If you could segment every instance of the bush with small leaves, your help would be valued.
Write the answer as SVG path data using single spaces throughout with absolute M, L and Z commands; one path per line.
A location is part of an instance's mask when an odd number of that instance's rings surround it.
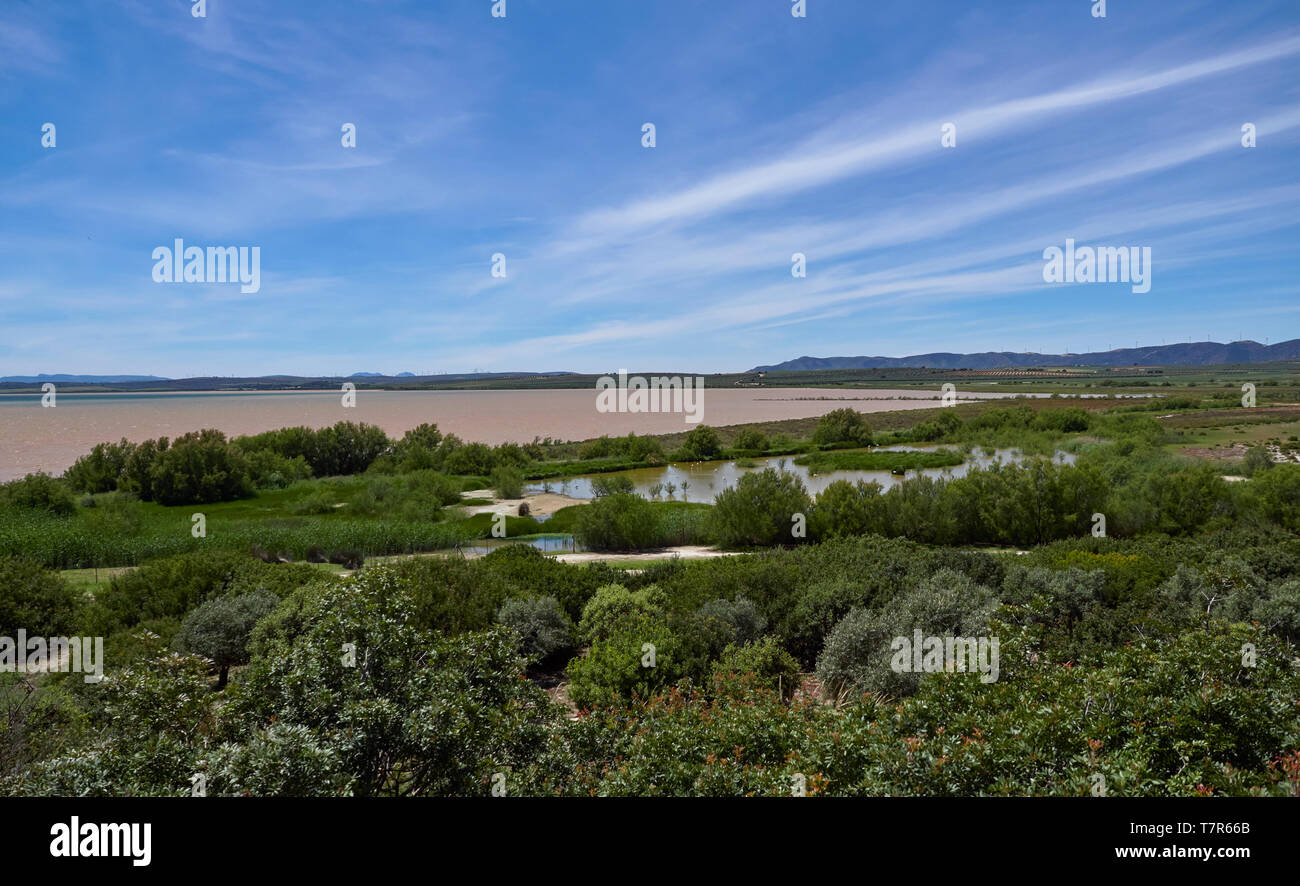
M 792 656 L 782 648 L 775 638 L 769 636 L 757 641 L 741 644 L 728 644 L 714 668 L 714 682 L 724 691 L 733 684 L 733 678 L 738 675 L 751 674 L 758 678 L 759 685 L 779 694 L 785 702 L 791 699 L 800 686 L 800 673 L 798 664 Z
M 578 511 L 574 533 L 576 540 L 589 550 L 598 551 L 635 550 L 658 546 L 660 539 L 660 522 L 654 506 L 649 501 L 632 494 L 616 493 L 595 500 Z
M 718 494 L 709 519 L 711 533 L 723 547 L 734 547 L 798 543 L 807 540 L 806 519 L 812 508 L 812 501 L 798 475 L 769 468 L 762 471 L 745 473 L 733 487 Z M 796 530 L 803 525 L 803 535 L 796 535 Z
M 676 454 L 677 460 L 690 461 L 701 461 L 716 458 L 722 451 L 721 439 L 715 430 L 711 427 L 702 424 L 687 433 L 681 448 Z
M 79 457 L 65 473 L 64 478 L 73 489 L 90 493 L 101 493 L 115 491 L 124 477 L 127 463 L 135 448 L 134 444 L 124 438 L 118 443 L 101 443 L 96 445 L 88 455 Z
M 584 606 L 578 628 L 578 634 L 585 642 L 592 643 L 609 637 L 625 623 L 634 622 L 647 618 L 660 618 L 663 614 L 663 600 L 657 588 L 652 586 L 633 591 L 620 584 L 609 584 L 598 588 Z
M 733 600 L 719 598 L 710 601 L 698 610 L 700 615 L 726 624 L 732 628 L 734 641 L 740 644 L 750 643 L 761 637 L 768 623 L 754 602 L 742 596 L 738 596 Z
M 217 690 L 225 689 L 230 667 L 247 661 L 250 636 L 256 623 L 276 608 L 280 598 L 268 591 L 260 590 L 243 595 L 219 597 L 202 604 L 186 616 L 173 642 L 178 651 L 195 653 L 212 661 L 219 671 Z
M 1252 619 L 1293 646 L 1300 646 L 1300 579 L 1292 579 L 1273 585 L 1269 590 L 1268 595 L 1255 601 L 1251 614 Z
M 79 596 L 60 576 L 58 572 L 45 569 L 34 562 L 12 557 L 0 558 L 0 637 L 15 637 L 18 630 L 23 629 L 31 636 L 69 636 L 75 630 L 78 610 L 81 602 Z
M 521 651 L 532 660 L 543 662 L 560 653 L 571 650 L 574 645 L 574 626 L 557 600 L 548 596 L 536 597 L 514 597 L 504 602 L 497 616 L 497 621 L 515 632 L 521 639 Z
M 505 499 L 516 499 L 523 497 L 524 479 L 522 472 L 516 467 L 512 465 L 502 465 L 493 469 L 491 473 L 491 481 L 498 497 Z
M 750 452 L 760 452 L 766 450 L 769 445 L 768 438 L 758 430 L 751 428 L 743 428 L 735 434 L 732 440 L 732 449 Z
M 914 587 L 901 592 L 883 609 L 856 609 L 844 617 L 827 638 L 825 647 L 817 661 L 817 676 L 833 697 L 847 697 L 866 692 L 879 692 L 894 696 L 909 695 L 916 691 L 919 675 L 908 670 L 895 671 L 891 665 L 896 651 L 892 646 L 895 638 L 904 638 L 911 643 L 917 630 L 925 637 L 977 637 L 985 634 L 990 617 L 998 601 L 994 592 L 958 572 L 942 568 Z
M 871 429 L 862 413 L 850 408 L 846 407 L 827 412 L 819 421 L 812 438 L 813 442 L 820 445 L 847 443 L 863 446 L 870 445 L 872 438 Z
M 32 511 L 44 512 L 60 517 L 72 515 L 76 509 L 76 500 L 68 487 L 63 481 L 39 472 L 0 485 L 0 502 L 14 508 Z
M 1242 470 L 1245 475 L 1251 477 L 1274 466 L 1274 462 L 1266 449 L 1260 445 L 1248 449 L 1242 461 Z
M 247 459 L 242 450 L 228 442 L 223 431 L 208 429 L 177 437 L 168 448 L 158 454 L 149 470 L 149 486 L 152 500 L 164 505 L 198 504 L 228 501 L 251 496 L 254 492 Z

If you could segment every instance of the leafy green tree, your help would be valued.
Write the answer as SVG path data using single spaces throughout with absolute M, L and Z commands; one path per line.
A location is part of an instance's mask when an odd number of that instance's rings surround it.
M 850 408 L 846 407 L 833 410 L 825 414 L 819 421 L 812 438 L 814 444 L 823 445 L 841 443 L 849 443 L 861 446 L 870 445 L 872 438 L 871 429 L 862 413 Z
M 152 499 L 164 505 L 200 504 L 227 501 L 250 496 L 255 492 L 248 473 L 247 460 L 242 451 L 227 441 L 224 433 L 213 428 L 177 437 L 168 448 L 158 454 L 149 471 L 149 486 Z
M 872 481 L 860 481 L 853 483 L 846 480 L 834 480 L 817 496 L 810 519 L 810 535 L 817 540 L 879 532 L 883 529 L 881 516 L 883 511 L 880 483 Z
M 916 630 L 920 630 L 923 637 L 978 637 L 987 633 L 989 620 L 997 601 L 995 593 L 960 573 L 945 569 L 937 572 L 914 588 L 904 590 L 882 609 L 855 609 L 840 622 L 827 638 L 825 647 L 817 661 L 817 676 L 834 697 L 844 697 L 866 692 L 909 695 L 916 691 L 920 675 L 907 671 L 897 672 L 890 666 L 895 653 L 891 641 L 899 637 L 912 641 Z
M 559 713 L 543 690 L 521 677 L 526 663 L 516 650 L 517 635 L 504 628 L 452 637 L 417 627 L 416 602 L 409 587 L 392 569 L 372 567 L 350 578 L 296 592 L 260 631 L 254 648 L 261 650 L 242 679 L 232 684 L 231 710 L 246 738 L 250 729 L 267 729 L 274 723 L 302 726 L 332 747 L 358 795 L 487 796 L 494 773 L 522 771 L 538 756 Z
M 44 512 L 60 517 L 72 515 L 76 509 L 76 502 L 64 482 L 40 472 L 0 485 L 0 501 L 11 507 L 32 511 Z
M 536 597 L 513 597 L 503 604 L 497 616 L 497 621 L 520 636 L 522 653 L 533 660 L 545 661 L 558 654 L 572 649 L 574 645 L 574 625 L 556 599 L 548 596 Z
M 755 676 L 759 685 L 779 695 L 784 700 L 789 701 L 800 686 L 800 674 L 797 661 L 782 648 L 775 638 L 769 636 L 756 641 L 740 644 L 728 644 L 714 668 L 714 682 L 726 691 L 735 693 L 738 685 L 733 681 L 736 675 L 750 674 Z
M 623 474 L 612 474 L 605 476 L 596 476 L 591 479 L 591 489 L 593 498 L 602 498 L 617 494 L 633 494 L 635 486 L 631 478 Z
M 1300 465 L 1290 464 L 1278 464 L 1274 468 L 1255 474 L 1248 485 L 1255 502 L 1257 511 L 1261 519 L 1292 532 L 1300 531 Z
M 746 644 L 758 640 L 766 629 L 768 623 L 754 602 L 742 596 L 738 596 L 733 600 L 719 598 L 710 601 L 700 608 L 699 615 L 726 624 L 731 628 L 735 642 L 739 644 Z
M 1266 448 L 1262 446 L 1255 446 L 1248 449 L 1243 459 L 1242 468 L 1246 476 L 1252 477 L 1261 472 L 1272 468 L 1274 463 Z
M 723 448 L 720 437 L 714 428 L 701 424 L 688 432 L 681 448 L 677 454 L 678 460 L 687 461 L 701 461 L 715 458 L 721 454 Z
M 610 637 L 626 623 L 638 623 L 647 618 L 662 617 L 664 600 L 658 590 L 653 586 L 633 591 L 621 584 L 609 584 L 597 588 L 584 607 L 578 626 L 578 634 L 584 641 L 591 643 Z
M 769 468 L 743 475 L 733 487 L 718 494 L 710 518 L 711 533 L 725 547 L 797 543 L 806 539 L 808 515 L 812 512 L 812 501 L 798 475 Z M 797 536 L 794 531 L 801 526 L 805 535 Z
M 443 435 L 435 423 L 423 423 L 413 428 L 408 430 L 398 442 L 394 444 L 394 455 L 400 460 L 405 460 L 413 456 L 416 451 L 422 451 L 431 455 L 435 452 L 442 441 Z
M 128 491 L 136 494 L 142 501 L 155 501 L 153 487 L 152 474 L 153 468 L 160 455 L 169 448 L 169 440 L 165 437 L 161 437 L 156 440 L 146 440 L 137 445 L 127 457 L 122 480 L 119 484 L 119 489 L 124 488 Z
M 729 632 L 717 622 L 696 616 L 669 615 L 666 619 L 639 614 L 619 621 L 607 635 L 593 643 L 586 655 L 571 661 L 567 669 L 570 679 L 569 695 L 574 704 L 584 709 L 615 704 L 637 697 L 646 698 L 661 688 L 685 679 L 700 681 L 708 675 L 711 663 L 723 649 Z
M 579 510 L 574 529 L 575 538 L 587 549 L 596 551 L 635 550 L 658 546 L 660 540 L 658 517 L 653 504 L 633 494 L 617 493 L 597 499 Z
M 320 477 L 358 474 L 364 472 L 372 463 L 389 449 L 391 442 L 381 428 L 363 423 L 341 421 L 332 426 L 316 431 L 308 445 L 308 451 L 305 455 L 314 475 Z
M 258 489 L 283 489 L 297 482 L 311 477 L 311 469 L 303 455 L 290 459 L 268 450 L 255 450 L 246 454 L 249 476 L 252 485 Z
M 735 434 L 732 440 L 732 449 L 754 452 L 760 452 L 766 450 L 769 445 L 768 438 L 758 430 L 751 428 L 743 428 Z
M 0 636 L 14 638 L 19 628 L 34 636 L 70 636 L 75 630 L 77 613 L 81 602 L 75 591 L 54 571 L 46 570 L 37 563 L 14 557 L 2 557 L 0 561 Z
M 101 443 L 96 445 L 89 454 L 78 458 L 64 474 L 64 478 L 73 489 L 91 493 L 113 492 L 124 478 L 127 463 L 136 446 L 124 438 L 118 443 Z
M 491 481 L 499 497 L 505 499 L 521 498 L 523 494 L 524 479 L 521 471 L 513 465 L 501 465 L 492 470 Z
M 171 653 L 108 674 L 96 688 L 102 699 L 102 711 L 93 741 L 30 767 L 5 785 L 5 794 L 57 796 L 188 796 L 192 790 L 191 776 L 200 769 L 201 754 L 216 730 L 213 693 L 207 691 L 207 663 L 200 657 Z
M 1300 579 L 1292 579 L 1277 584 L 1270 589 L 1270 593 L 1255 602 L 1251 613 L 1253 619 L 1294 647 L 1300 646 Z
M 220 597 L 203 603 L 186 616 L 174 641 L 179 651 L 195 653 L 212 661 L 219 671 L 217 690 L 223 690 L 227 684 L 230 666 L 247 662 L 250 636 L 256 623 L 276 608 L 280 599 L 268 591 L 260 590 L 245 595 Z
M 469 476 L 486 476 L 492 471 L 495 461 L 492 449 L 481 443 L 469 443 L 457 447 L 448 454 L 442 464 L 442 469 L 450 474 Z
M 1034 428 L 1053 431 L 1060 433 L 1075 433 L 1087 431 L 1090 425 L 1090 417 L 1087 411 L 1077 406 L 1064 409 L 1054 410 L 1046 410 L 1038 413 L 1031 423 Z

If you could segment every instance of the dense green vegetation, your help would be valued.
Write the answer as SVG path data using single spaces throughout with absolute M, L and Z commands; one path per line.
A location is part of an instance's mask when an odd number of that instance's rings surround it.
M 484 795 L 503 771 L 512 794 L 789 794 L 793 776 L 804 775 L 810 794 L 1087 794 L 1098 771 L 1114 794 L 1294 794 L 1300 733 L 1294 639 L 1300 626 L 1300 543 L 1289 535 L 1234 532 L 1182 540 L 1060 542 L 1012 562 L 1000 556 L 869 537 L 694 563 L 668 562 L 638 574 L 559 564 L 522 545 L 473 561 L 422 558 L 337 579 L 307 574 L 311 568 L 189 554 L 135 582 L 114 598 L 150 617 L 110 638 L 116 661 L 101 686 L 54 674 L 14 708 L 0 744 L 7 793 L 185 794 L 191 774 L 203 771 L 214 794 Z M 961 671 L 898 675 L 880 663 L 880 641 L 914 626 L 1001 638 L 1001 673 L 995 683 Z M 533 680 L 520 680 L 529 663 L 567 657 L 568 698 L 586 713 L 568 721 Z M 799 685 L 799 669 L 813 667 L 835 704 L 825 704 Z M 248 632 L 251 594 L 280 601 Z M 13 674 L 2 687 L 13 702 L 24 691 Z M 224 687 L 212 674 L 243 660 Z M 180 650 L 206 644 L 207 660 Z
M 789 795 L 795 787 L 824 795 L 1090 794 L 1101 775 L 1111 795 L 1300 795 L 1300 464 L 1278 464 L 1261 444 L 1233 464 L 1185 457 L 1178 449 L 1188 435 L 1223 428 L 1218 398 L 1187 396 L 1187 403 L 983 405 L 879 417 L 876 429 L 849 409 L 787 428 L 695 429 L 682 435 L 491 447 L 458 441 L 425 424 L 395 442 L 360 424 L 227 439 L 215 432 L 98 447 L 59 479 L 37 474 L 0 487 L 0 633 L 104 636 L 106 680 L 88 684 L 77 674 L 0 673 L 0 794 L 185 795 L 200 772 L 211 795 L 486 795 L 502 783 L 511 795 Z M 526 480 L 674 460 L 788 454 L 836 468 L 860 467 L 879 457 L 952 457 L 978 448 L 1013 448 L 1042 456 L 947 477 L 908 477 L 889 488 L 837 480 L 814 496 L 793 472 L 751 470 L 710 505 L 639 497 L 621 474 L 605 472 L 592 503 L 566 507 L 545 520 L 508 516 L 507 534 L 572 533 L 589 551 L 644 551 L 682 544 L 714 544 L 744 553 L 707 559 L 564 565 L 521 543 L 473 559 L 442 555 L 364 562 L 378 555 L 435 550 L 491 534 L 492 515 L 462 513 L 464 491 L 521 492 Z M 896 641 L 911 636 L 997 639 L 998 673 L 896 667 Z M 69 584 L 58 568 L 133 564 L 95 585 Z M 867 446 L 926 442 L 944 450 L 887 453 Z M 205 514 L 207 535 L 191 532 L 194 513 Z

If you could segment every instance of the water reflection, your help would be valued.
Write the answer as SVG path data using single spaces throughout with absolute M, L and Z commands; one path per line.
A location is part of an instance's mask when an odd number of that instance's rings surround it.
M 467 555 L 485 555 L 504 545 L 515 544 L 527 544 L 543 552 L 551 553 L 558 552 L 575 552 L 582 549 L 576 544 L 571 534 L 549 534 L 532 536 L 524 538 L 482 539 L 470 545 L 462 545 L 460 551 Z
M 934 477 L 961 477 L 973 467 L 984 468 L 996 463 L 1007 464 L 1026 460 L 1026 456 L 1012 448 L 989 451 L 975 447 L 961 465 L 938 468 L 909 469 L 901 476 L 886 470 L 875 471 L 841 470 L 812 475 L 807 467 L 794 464 L 795 456 L 775 456 L 744 460 L 753 467 L 740 467 L 736 461 L 676 463 L 661 467 L 636 469 L 616 473 L 632 480 L 636 494 L 657 499 L 711 503 L 718 493 L 734 486 L 745 473 L 770 468 L 789 471 L 800 477 L 811 495 L 816 495 L 836 480 L 875 481 L 885 490 L 907 479 L 920 475 Z M 590 474 L 528 485 L 527 492 L 532 495 L 548 490 L 584 500 L 593 497 L 592 480 L 614 474 Z M 931 451 L 937 447 L 899 445 L 880 448 L 876 451 Z M 1069 464 L 1076 458 L 1070 453 L 1056 452 L 1052 461 Z

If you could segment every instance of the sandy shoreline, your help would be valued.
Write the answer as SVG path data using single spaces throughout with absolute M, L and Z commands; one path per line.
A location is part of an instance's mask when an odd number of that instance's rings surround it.
M 529 506 L 529 517 L 548 516 L 565 507 L 590 503 L 587 499 L 576 498 L 556 493 L 540 493 L 515 499 L 498 499 L 494 491 L 489 489 L 481 489 L 463 493 L 463 498 L 470 499 L 493 498 L 493 503 L 489 505 L 468 505 L 463 507 L 468 515 L 487 514 L 513 516 L 519 515 L 519 505 L 526 502 Z

